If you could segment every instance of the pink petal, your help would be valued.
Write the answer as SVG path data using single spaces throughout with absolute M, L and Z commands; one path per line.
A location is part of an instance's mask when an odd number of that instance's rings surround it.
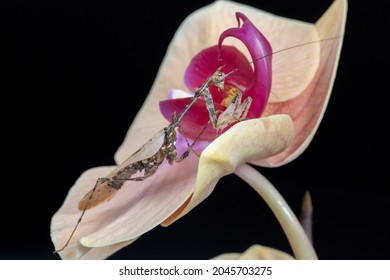
M 298 96 L 286 102 L 270 103 L 266 109 L 267 114 L 287 114 L 291 116 L 294 122 L 295 132 L 294 142 L 287 149 L 281 153 L 268 159 L 252 161 L 253 164 L 264 166 L 281 166 L 297 158 L 307 147 L 313 138 L 323 117 L 325 111 L 329 100 L 335 77 L 342 45 L 342 36 L 337 39 L 329 40 L 321 42 L 321 56 L 320 65 L 315 76 L 305 91 Z M 347 6 L 345 0 L 337 0 L 332 5 L 316 24 L 316 27 L 321 38 L 333 38 L 343 35 L 345 27 Z
M 184 161 L 170 165 L 165 161 L 154 175 L 141 182 L 130 181 L 125 183 L 116 196 L 110 200 L 86 211 L 85 215 L 68 247 L 60 254 L 62 258 L 71 259 L 82 257 L 87 258 L 105 258 L 116 251 L 132 242 L 138 237 L 162 222 L 179 208 L 192 194 L 195 183 L 197 166 L 199 159 L 193 152 Z M 65 244 L 81 214 L 77 206 L 80 200 L 94 185 L 98 178 L 104 177 L 112 171 L 113 167 L 100 167 L 85 171 L 70 191 L 68 196 L 63 205 L 53 217 L 51 227 L 51 233 L 56 249 L 60 248 Z M 178 139 L 178 149 L 182 151 L 186 149 L 186 145 L 183 139 Z M 204 149 L 203 143 L 199 142 L 195 149 Z

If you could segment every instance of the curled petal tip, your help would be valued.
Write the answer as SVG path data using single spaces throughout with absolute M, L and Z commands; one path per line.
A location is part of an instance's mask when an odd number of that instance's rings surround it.
M 171 216 L 165 225 L 173 222 L 187 213 L 207 197 L 211 193 L 219 179 L 224 176 L 234 172 L 237 167 L 242 164 L 251 160 L 265 158 L 281 152 L 291 143 L 294 133 L 293 123 L 291 119 L 288 115 L 273 115 L 268 117 L 244 121 L 237 124 L 214 141 L 202 152 L 199 163 L 195 190 L 192 196 L 186 203 L 181 212 L 176 212 L 175 216 Z

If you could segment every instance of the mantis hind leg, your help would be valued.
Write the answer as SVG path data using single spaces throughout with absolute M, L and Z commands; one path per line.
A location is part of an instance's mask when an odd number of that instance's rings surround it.
M 207 128 L 210 122 L 210 120 L 202 129 L 200 132 L 191 144 L 189 143 L 188 139 L 185 134 L 180 125 L 178 127 L 179 132 L 182 134 L 185 140 L 188 147 L 186 151 L 179 157 L 176 158 L 175 161 L 178 162 L 182 161 L 184 159 L 188 156 L 190 151 L 191 151 L 199 157 L 200 157 L 200 154 L 196 151 L 193 148 L 195 144 L 199 139 L 200 137 Z

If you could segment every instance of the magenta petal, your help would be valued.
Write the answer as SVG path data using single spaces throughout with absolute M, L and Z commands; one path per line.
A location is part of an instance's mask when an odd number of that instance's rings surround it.
M 191 90 L 198 88 L 215 72 L 218 67 L 225 65 L 222 70 L 224 73 L 228 73 L 237 68 L 244 66 L 250 66 L 241 68 L 240 75 L 234 75 L 228 76 L 225 80 L 225 88 L 229 89 L 229 85 L 236 87 L 243 92 L 250 86 L 253 79 L 253 71 L 247 58 L 236 48 L 232 46 L 222 46 L 220 49 L 217 45 L 203 50 L 194 57 L 187 68 L 185 73 L 184 80 L 187 87 Z M 227 96 L 221 93 L 214 87 L 210 87 L 210 90 L 213 96 L 213 101 L 219 104 Z
M 271 84 L 271 60 L 272 48 L 266 39 L 247 18 L 243 13 L 236 13 L 237 21 L 243 20 L 242 27 L 226 29 L 219 38 L 219 45 L 205 49 L 195 56 L 186 70 L 184 79 L 187 86 L 190 90 L 194 91 L 202 85 L 220 66 L 224 66 L 222 70 L 227 76 L 225 79 L 225 87 L 223 93 L 213 85 L 209 89 L 213 97 L 214 106 L 217 113 L 223 111 L 227 108 L 221 105 L 232 88 L 240 90 L 243 94 L 244 100 L 248 95 L 252 97 L 252 104 L 247 116 L 247 118 L 256 118 L 261 115 L 267 103 L 270 92 Z M 186 136 L 194 139 L 209 121 L 209 115 L 202 100 L 198 100 L 186 114 L 181 122 L 181 126 L 184 131 Z M 163 115 L 168 121 L 172 121 L 172 113 L 180 114 L 185 107 L 189 102 L 191 98 L 181 98 L 179 99 L 160 101 L 160 109 Z M 253 61 L 254 67 L 254 72 L 252 71 L 251 64 L 242 53 L 232 46 L 222 46 L 223 39 L 231 36 L 239 39 L 248 49 Z M 203 134 L 200 139 L 205 140 L 213 140 L 218 136 L 215 129 L 210 126 Z
M 272 67 L 272 48 L 268 41 L 244 14 L 237 12 L 236 15 L 239 25 L 240 23 L 240 18 L 243 22 L 243 26 L 236 28 L 230 28 L 222 33 L 219 39 L 219 46 L 222 47 L 222 42 L 228 37 L 234 37 L 242 41 L 248 49 L 253 61 L 254 67 L 254 79 L 252 85 L 243 94 L 251 96 L 253 101 L 249 112 L 247 118 L 255 118 L 260 116 L 266 106 L 270 92 L 272 80 L 271 65 Z
M 180 123 L 180 127 L 184 133 L 187 138 L 195 139 L 209 121 L 209 116 L 205 104 L 203 100 L 199 99 L 184 116 Z M 178 99 L 169 99 L 160 101 L 160 110 L 164 117 L 168 120 L 172 120 L 172 112 L 176 112 L 176 116 L 182 111 L 192 98 L 180 98 Z M 210 124 L 207 128 L 198 139 L 202 140 L 214 140 L 218 136 L 215 129 Z M 224 110 L 225 108 L 218 104 L 214 104 L 216 110 Z
M 201 87 L 204 82 L 212 75 L 219 66 L 226 65 L 223 70 L 225 74 L 243 65 L 249 65 L 248 59 L 235 47 L 227 46 L 223 46 L 220 51 L 217 45 L 206 49 L 202 51 L 192 59 L 186 70 L 185 77 L 185 82 L 188 88 L 192 88 L 194 92 L 196 88 Z M 199 133 L 207 124 L 209 120 L 209 115 L 202 97 L 200 98 L 185 115 L 181 122 L 181 126 L 186 136 L 193 139 L 197 137 Z M 225 88 L 227 91 L 231 87 L 237 88 L 243 92 L 251 85 L 253 78 L 253 72 L 251 67 L 243 67 L 243 71 L 241 71 L 239 76 L 235 75 L 228 76 L 225 81 Z M 175 112 L 177 116 L 184 108 L 190 102 L 191 98 L 178 98 L 165 100 L 160 102 L 160 110 L 165 118 L 170 122 L 172 119 L 172 113 Z M 213 96 L 214 106 L 216 111 L 223 111 L 227 108 L 219 104 L 227 96 L 224 92 L 220 92 L 214 85 L 209 88 Z M 215 129 L 210 124 L 199 139 L 204 140 L 213 140 L 218 136 Z M 173 92 L 178 90 L 171 90 L 169 97 L 173 96 Z

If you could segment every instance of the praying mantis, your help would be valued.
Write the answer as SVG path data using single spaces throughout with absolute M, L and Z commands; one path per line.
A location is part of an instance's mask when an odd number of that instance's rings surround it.
M 225 111 L 220 114 L 217 119 L 209 87 L 214 84 L 219 90 L 223 90 L 226 75 L 221 70 L 223 66 L 221 66 L 205 81 L 201 87 L 195 90 L 194 96 L 184 109 L 177 117 L 173 115 L 171 123 L 167 126 L 156 133 L 138 150 L 126 160 L 122 163 L 106 177 L 98 179 L 94 188 L 83 197 L 78 206 L 80 210 L 91 208 L 112 197 L 122 186 L 127 180 L 136 181 L 141 181 L 153 175 L 164 160 L 165 158 L 171 166 L 175 162 L 180 162 L 186 158 L 203 130 L 190 146 L 188 143 L 188 149 L 178 158 L 175 143 L 177 136 L 176 128 L 178 128 L 183 117 L 200 96 L 204 96 L 206 105 L 210 116 L 210 121 L 215 129 L 219 132 L 232 123 L 238 121 L 245 119 L 252 99 L 249 96 L 241 105 L 241 92 L 238 92 Z M 143 173 L 141 176 L 131 177 L 138 173 Z M 92 197 L 93 192 L 98 193 Z
M 187 142 L 188 148 L 181 156 L 177 156 L 176 144 L 177 134 L 176 129 L 180 129 L 180 123 L 182 119 L 194 103 L 202 96 L 203 96 L 209 115 L 212 126 L 219 132 L 234 123 L 245 119 L 251 104 L 252 100 L 249 96 L 241 103 L 242 93 L 239 91 L 230 92 L 226 98 L 222 101 L 227 105 L 223 112 L 216 112 L 210 90 L 210 86 L 216 86 L 220 91 L 224 89 L 224 79 L 238 69 L 238 68 L 226 74 L 221 71 L 224 66 L 220 66 L 202 85 L 200 88 L 196 89 L 193 97 L 183 110 L 177 117 L 173 114 L 171 123 L 156 133 L 138 150 L 105 177 L 97 179 L 95 186 L 82 198 L 78 205 L 78 207 L 82 212 L 73 230 L 64 246 L 53 253 L 62 252 L 69 244 L 87 209 L 94 207 L 99 204 L 112 198 L 123 185 L 127 181 L 141 181 L 153 175 L 166 158 L 170 166 L 175 162 L 180 162 L 187 157 L 203 131 L 202 130 L 191 145 Z M 289 49 L 318 42 L 316 41 L 298 45 L 288 48 Z M 339 37 L 325 39 L 320 41 L 335 39 Z M 283 50 L 268 54 L 272 55 Z
M 212 98 L 209 88 L 213 85 L 217 87 L 221 92 L 224 88 L 224 80 L 230 73 L 226 74 L 221 71 L 224 66 L 220 66 L 202 85 L 200 88 L 196 89 L 193 97 L 180 114 L 176 117 L 174 112 L 171 123 L 156 133 L 139 149 L 110 173 L 106 177 L 98 178 L 95 185 L 79 202 L 78 207 L 82 212 L 72 233 L 63 247 L 53 252 L 58 253 L 62 251 L 67 247 L 84 215 L 86 210 L 112 198 L 123 185 L 127 181 L 141 181 L 153 175 L 165 159 L 166 159 L 171 166 L 174 162 L 180 162 L 186 158 L 205 128 L 200 133 L 190 146 L 187 140 L 188 149 L 180 156 L 177 155 L 176 145 L 177 135 L 176 129 L 179 128 L 181 120 L 195 102 L 203 95 L 210 118 L 210 122 L 217 131 L 221 131 L 229 125 L 235 122 L 245 119 L 251 103 L 252 99 L 249 97 L 241 104 L 242 93 L 238 91 L 230 94 L 228 97 L 230 102 L 226 109 L 217 116 Z M 132 177 L 140 173 L 142 175 Z

